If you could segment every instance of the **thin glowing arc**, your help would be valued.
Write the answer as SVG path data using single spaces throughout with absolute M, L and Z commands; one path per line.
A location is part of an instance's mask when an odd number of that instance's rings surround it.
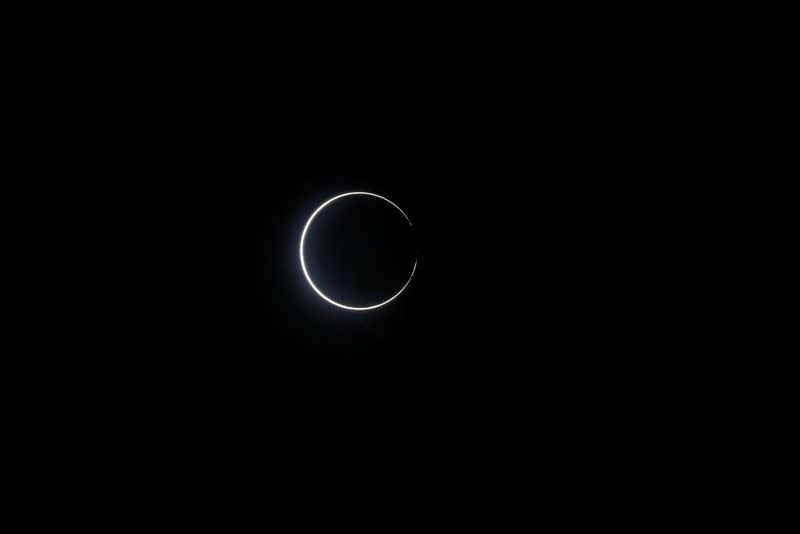
M 299 254 L 302 270 L 309 284 L 316 293 L 327 302 L 338 307 L 354 311 L 365 311 L 374 309 L 382 306 L 390 302 L 400 295 L 405 289 L 413 278 L 417 264 L 416 258 L 411 273 L 408 280 L 399 291 L 387 300 L 375 305 L 363 307 L 354 307 L 345 305 L 334 301 L 325 295 L 314 283 L 310 276 L 306 267 L 304 256 L 304 243 L 308 230 L 316 216 L 327 206 L 333 202 L 344 197 L 355 195 L 365 195 L 379 198 L 387 202 L 396 208 L 405 217 L 409 224 L 413 230 L 413 225 L 408 217 L 399 206 L 388 199 L 377 194 L 366 192 L 349 192 L 334 197 L 328 200 L 318 207 L 312 214 L 305 225 L 300 240 Z

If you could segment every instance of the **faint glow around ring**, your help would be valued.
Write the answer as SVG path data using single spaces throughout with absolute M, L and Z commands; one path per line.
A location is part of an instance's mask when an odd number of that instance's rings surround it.
M 377 194 L 366 192 L 349 192 L 333 197 L 325 202 L 316 209 L 306 223 L 302 233 L 299 250 L 300 260 L 303 272 L 308 282 L 312 288 L 318 295 L 331 304 L 341 308 L 357 311 L 362 311 L 371 310 L 382 306 L 392 301 L 403 292 L 410 282 L 413 277 L 418 262 L 415 260 L 410 277 L 403 287 L 394 295 L 386 301 L 371 306 L 361 307 L 357 307 L 349 306 L 336 302 L 328 297 L 315 285 L 310 276 L 306 267 L 304 256 L 304 242 L 308 231 L 315 217 L 325 208 L 332 203 L 344 197 L 356 195 L 363 195 L 377 197 L 387 202 L 396 208 L 406 219 L 411 226 L 411 222 L 407 215 L 395 204 L 391 201 Z

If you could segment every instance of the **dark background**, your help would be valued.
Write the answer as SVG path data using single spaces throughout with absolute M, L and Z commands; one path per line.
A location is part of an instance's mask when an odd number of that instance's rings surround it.
M 130 222 L 133 236 L 146 236 L 136 249 L 146 301 L 136 294 L 131 310 L 137 318 L 132 340 L 148 364 L 140 371 L 171 394 L 183 390 L 234 405 L 237 410 L 257 410 L 266 398 L 291 399 L 291 409 L 327 410 L 344 401 L 344 411 L 420 410 L 420 415 L 453 402 L 464 417 L 472 407 L 496 406 L 503 418 L 536 402 L 556 402 L 559 411 L 592 409 L 632 385 L 628 378 L 641 361 L 628 357 L 648 319 L 637 315 L 637 299 L 646 297 L 647 289 L 635 287 L 646 257 L 636 252 L 648 238 L 631 213 L 647 208 L 647 194 L 632 201 L 639 187 L 625 168 L 638 161 L 630 146 L 615 140 L 616 127 L 560 94 L 538 93 L 541 108 L 534 116 L 500 108 L 487 117 L 456 95 L 446 102 L 419 100 L 396 109 L 395 93 L 352 96 L 347 91 L 331 96 L 331 103 L 304 108 L 313 98 L 286 101 L 269 112 L 259 112 L 260 91 L 246 91 L 222 118 L 215 105 L 194 125 L 201 102 L 174 118 L 175 129 L 163 129 L 163 119 L 144 125 L 135 118 L 136 148 L 124 145 L 137 189 L 137 207 Z M 397 201 L 413 220 L 419 241 L 419 267 L 412 283 L 400 298 L 380 310 L 356 314 L 327 305 L 310 290 L 302 276 L 297 255 L 299 236 L 308 214 L 326 198 L 351 190 L 372 191 Z M 173 109 L 159 102 L 153 109 L 161 113 Z
M 630 356 L 651 324 L 640 306 L 654 289 L 646 273 L 658 260 L 651 247 L 659 230 L 644 219 L 658 207 L 657 194 L 664 167 L 634 122 L 641 114 L 620 111 L 618 95 L 595 90 L 589 100 L 580 91 L 582 79 L 542 76 L 547 83 L 519 85 L 508 79 L 502 90 L 464 84 L 457 76 L 437 78 L 435 87 L 413 92 L 376 72 L 371 85 L 344 82 L 345 75 L 329 68 L 300 78 L 279 78 L 226 64 L 235 74 L 221 80 L 202 78 L 206 70 L 173 73 L 150 70 L 126 83 L 109 70 L 104 80 L 114 90 L 76 94 L 73 107 L 58 110 L 62 136 L 71 139 L 59 160 L 84 175 L 74 188 L 92 208 L 79 214 L 96 240 L 91 246 L 97 258 L 91 274 L 103 305 L 91 310 L 103 326 L 97 329 L 97 346 L 128 355 L 100 361 L 117 379 L 101 383 L 106 388 L 153 386 L 155 395 L 187 397 L 211 404 L 230 402 L 234 410 L 257 410 L 266 397 L 293 399 L 321 410 L 352 397 L 363 409 L 424 405 L 444 400 L 465 406 L 498 402 L 507 397 L 557 398 L 561 410 L 576 402 L 588 409 L 615 396 L 620 387 L 647 387 L 647 379 L 628 380 L 642 359 Z M 307 216 L 326 198 L 351 190 L 373 191 L 399 203 L 413 221 L 419 242 L 419 265 L 411 286 L 389 306 L 367 313 L 352 313 L 327 305 L 308 288 L 298 264 L 297 243 Z M 510 410 L 522 409 L 524 402 L 508 401 Z
M 705 442 L 724 418 L 738 419 L 755 393 L 746 382 L 725 377 L 731 365 L 749 369 L 751 358 L 732 359 L 719 343 L 744 337 L 716 307 L 738 311 L 741 280 L 724 277 L 749 254 L 744 249 L 728 262 L 709 262 L 724 239 L 738 241 L 739 232 L 712 209 L 721 206 L 757 218 L 745 203 L 725 197 L 732 184 L 718 164 L 743 160 L 718 127 L 740 134 L 739 61 L 725 84 L 710 83 L 730 43 L 698 28 L 718 25 L 718 17 L 693 23 L 711 47 L 699 48 L 666 16 L 567 8 L 565 13 L 404 12 L 381 15 L 335 7 L 346 25 L 310 8 L 290 25 L 279 14 L 186 10 L 119 14 L 42 10 L 10 40 L 6 107 L 16 118 L 5 152 L 21 160 L 6 173 L 5 206 L 24 208 L 8 227 L 26 249 L 18 255 L 26 275 L 7 279 L 24 297 L 12 314 L 29 324 L 7 358 L 10 413 L 23 423 L 7 433 L 33 461 L 8 455 L 28 484 L 105 509 L 75 490 L 83 483 L 112 501 L 124 500 L 110 488 L 127 487 L 137 516 L 141 498 L 161 494 L 165 508 L 206 496 L 214 505 L 181 517 L 200 517 L 228 498 L 238 510 L 300 502 L 298 517 L 328 517 L 311 497 L 344 497 L 357 512 L 395 507 L 390 520 L 416 507 L 471 522 L 480 514 L 493 528 L 514 507 L 539 523 L 539 511 L 554 510 L 560 524 L 567 518 L 628 517 L 654 503 L 665 503 L 664 517 L 693 490 L 705 504 L 715 463 L 724 482 L 740 475 L 722 453 L 740 438 Z M 419 269 L 406 291 L 387 307 L 353 314 L 327 305 L 303 281 L 296 251 L 304 219 L 323 199 L 358 188 L 396 200 L 413 220 L 419 241 Z M 741 409 L 713 387 L 722 384 L 746 393 Z
M 36 159 L 65 179 L 41 193 L 69 213 L 70 226 L 53 225 L 50 231 L 67 239 L 64 249 L 54 253 L 60 285 L 70 292 L 47 309 L 65 325 L 48 339 L 66 349 L 37 358 L 59 402 L 48 407 L 68 422 L 64 435 L 98 435 L 130 452 L 131 464 L 146 467 L 147 450 L 157 450 L 158 464 L 182 465 L 190 478 L 207 476 L 195 467 L 207 457 L 251 474 L 298 456 L 306 468 L 346 467 L 376 454 L 412 476 L 429 476 L 432 462 L 451 483 L 494 471 L 524 470 L 529 462 L 552 473 L 609 468 L 608 456 L 632 454 L 638 443 L 652 439 L 649 423 L 669 398 L 658 396 L 673 369 L 691 368 L 686 361 L 668 359 L 670 332 L 682 320 L 658 307 L 670 285 L 670 257 L 660 252 L 662 195 L 672 187 L 664 137 L 653 138 L 645 125 L 661 121 L 653 110 L 662 105 L 635 88 L 650 82 L 641 74 L 631 86 L 628 71 L 560 46 L 529 61 L 523 55 L 426 55 L 417 63 L 398 63 L 401 54 L 379 54 L 348 68 L 339 56 L 282 63 L 280 52 L 267 61 L 261 48 L 235 42 L 218 54 L 213 46 L 183 54 L 123 47 L 53 59 L 49 84 L 37 85 L 46 134 L 58 147 Z M 352 189 L 376 192 L 398 203 L 414 223 L 419 245 L 419 268 L 407 290 L 388 306 L 366 313 L 347 312 L 324 303 L 304 282 L 296 250 L 305 219 L 323 200 Z
M 577 476 L 596 485 L 617 476 L 619 462 L 634 462 L 646 444 L 665 440 L 653 423 L 669 398 L 656 393 L 667 384 L 661 367 L 681 365 L 665 358 L 664 338 L 652 331 L 652 280 L 647 278 L 646 243 L 653 235 L 632 214 L 647 207 L 648 195 L 640 195 L 631 145 L 620 146 L 612 133 L 587 134 L 600 120 L 549 91 L 537 95 L 543 109 L 531 117 L 514 108 L 483 118 L 456 96 L 444 117 L 439 103 L 421 99 L 407 109 L 394 109 L 394 97 L 333 99 L 348 112 L 331 113 L 328 103 L 296 113 L 297 101 L 279 114 L 253 111 L 262 93 L 253 89 L 220 118 L 212 111 L 195 116 L 207 101 L 205 97 L 174 118 L 175 128 L 165 128 L 163 116 L 173 105 L 156 101 L 145 115 L 122 113 L 115 119 L 132 125 L 121 137 L 91 147 L 104 165 L 99 177 L 112 183 L 102 201 L 114 226 L 93 230 L 106 236 L 92 284 L 101 281 L 101 306 L 92 312 L 90 349 L 60 366 L 68 382 L 71 436 L 80 421 L 145 472 L 166 467 L 183 481 L 233 480 L 246 496 L 255 483 L 248 477 L 276 477 L 301 490 L 307 476 L 323 478 L 330 493 L 357 477 L 366 489 L 390 480 L 436 480 L 459 496 L 477 481 L 521 473 L 547 480 L 549 500 L 572 490 Z M 375 311 L 356 314 L 327 305 L 306 285 L 296 249 L 305 219 L 326 198 L 350 190 L 374 191 L 396 201 L 413 221 L 419 241 L 419 265 L 413 281 L 399 299 Z M 430 499 L 438 499 L 436 487 L 415 490 Z M 112 182 L 108 169 L 123 169 Z

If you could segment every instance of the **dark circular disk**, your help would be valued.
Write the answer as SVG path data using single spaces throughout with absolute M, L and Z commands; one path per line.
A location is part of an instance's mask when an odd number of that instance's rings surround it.
M 416 261 L 417 245 L 412 226 L 400 210 L 382 198 L 365 195 L 352 195 L 336 200 L 322 210 L 314 219 L 307 233 L 304 247 L 306 268 L 315 285 L 329 298 L 341 304 L 356 307 L 372 306 L 388 300 L 400 291 L 409 280 Z

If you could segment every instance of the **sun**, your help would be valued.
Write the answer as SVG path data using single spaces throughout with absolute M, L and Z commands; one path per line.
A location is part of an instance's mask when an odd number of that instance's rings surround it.
M 411 273 L 407 281 L 398 292 L 388 299 L 382 302 L 373 305 L 362 307 L 349 306 L 335 301 L 326 296 L 314 283 L 309 274 L 306 265 L 304 254 L 304 244 L 307 233 L 317 215 L 334 202 L 345 197 L 357 195 L 362 195 L 376 197 L 390 204 L 400 212 L 412 227 L 411 222 L 407 215 L 393 202 L 386 198 L 376 194 L 368 192 L 350 192 L 341 194 L 329 199 L 319 206 L 312 214 L 306 223 L 300 239 L 299 254 L 301 266 L 306 279 L 314 291 L 324 300 L 337 307 L 353 311 L 366 311 L 375 309 L 385 305 L 397 298 L 405 289 L 411 281 L 414 275 L 417 265 L 417 261 L 415 260 Z

